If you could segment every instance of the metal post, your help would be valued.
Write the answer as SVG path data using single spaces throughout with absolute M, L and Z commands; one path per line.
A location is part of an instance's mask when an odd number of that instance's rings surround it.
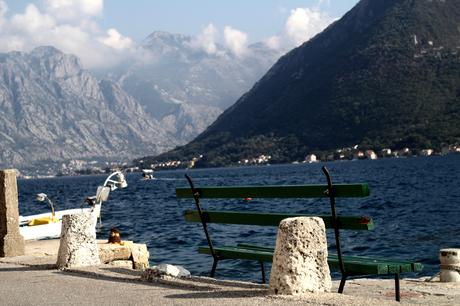
M 336 206 L 334 190 L 329 172 L 326 167 L 322 166 L 322 170 L 325 175 L 327 179 L 328 188 L 326 192 L 330 199 L 331 212 L 332 216 L 332 224 L 334 228 L 335 239 L 338 258 L 339 263 L 339 267 L 342 275 L 343 284 L 345 284 L 346 276 L 346 272 L 344 266 L 342 255 L 340 240 L 340 236 L 338 220 L 336 210 Z M 345 275 L 345 281 L 343 278 Z
M 265 273 L 264 264 L 261 260 L 260 262 L 262 275 L 262 283 L 265 284 L 266 282 L 266 278 Z
M 400 302 L 400 284 L 399 273 L 396 273 L 395 276 L 395 300 L 399 302 Z
M 217 262 L 219 259 L 217 255 L 215 253 L 211 239 L 207 229 L 207 224 L 205 219 L 203 215 L 199 199 L 200 195 L 199 191 L 195 188 L 192 180 L 186 173 L 185 176 L 190 186 L 195 202 L 200 218 L 205 234 L 211 253 L 214 259 L 213 267 L 212 269 L 211 276 L 213 276 L 216 268 Z
M 215 275 L 215 273 L 217 265 L 219 259 L 218 258 L 213 256 L 214 258 L 213 265 L 211 270 L 210 277 L 214 277 Z
M 343 274 L 341 279 L 338 291 L 338 293 L 343 293 L 344 288 L 347 277 L 347 275 L 345 274 Z

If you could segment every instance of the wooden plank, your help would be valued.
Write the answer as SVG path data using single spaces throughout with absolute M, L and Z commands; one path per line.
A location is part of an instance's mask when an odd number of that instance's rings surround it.
M 362 265 L 361 272 L 365 270 L 370 265 L 380 265 L 380 268 L 373 269 L 376 271 L 380 270 L 380 274 L 390 274 L 407 272 L 418 272 L 423 270 L 423 265 L 420 263 L 415 263 L 406 261 L 396 260 L 377 258 L 373 258 L 357 256 L 343 256 L 346 266 L 348 263 L 348 268 L 351 269 L 351 265 Z M 272 247 L 261 246 L 257 245 L 241 243 L 242 244 L 237 244 L 237 248 L 250 249 L 257 251 L 274 252 L 274 248 Z M 338 261 L 338 257 L 334 254 L 330 254 L 328 257 L 328 261 L 332 264 L 339 270 Z
M 325 223 L 326 228 L 332 228 L 332 216 L 328 215 L 314 215 L 294 213 L 268 213 L 244 211 L 211 211 L 207 210 L 203 212 L 207 223 L 238 224 L 252 225 L 269 226 L 278 226 L 282 219 L 304 216 L 307 217 L 321 217 Z M 362 216 L 339 216 L 338 218 L 339 228 L 355 230 L 374 230 L 374 223 L 371 218 Z M 184 219 L 189 222 L 201 222 L 198 211 L 194 210 L 188 210 L 184 211 Z
M 348 261 L 348 262 L 344 260 L 345 271 L 346 271 L 348 275 L 356 275 L 379 274 L 388 274 L 387 271 L 386 266 L 379 265 L 378 263 L 372 263 L 366 262 L 364 263 L 356 261 Z M 337 258 L 333 256 L 328 256 L 328 260 L 329 268 L 334 271 L 340 271 L 339 263 Z
M 242 243 L 236 245 L 238 246 L 236 247 L 241 248 L 250 249 L 259 250 L 267 252 L 274 252 L 274 247 L 269 247 L 257 245 Z
M 419 263 L 413 263 L 405 261 L 396 261 L 384 259 L 376 259 L 367 257 L 347 256 L 343 257 L 346 271 L 350 275 L 365 275 L 369 274 L 386 275 L 407 272 L 418 272 L 423 269 L 423 265 Z M 217 254 L 223 259 L 242 259 L 262 261 L 267 262 L 271 262 L 273 258 L 273 248 L 247 244 L 239 244 L 236 246 L 230 246 L 216 247 L 214 248 Z M 339 271 L 339 265 L 337 256 L 333 254 L 328 256 L 328 263 L 331 270 Z M 209 247 L 200 247 L 198 252 L 205 254 L 211 254 Z
M 362 275 L 367 273 L 372 274 L 382 274 L 382 275 L 399 273 L 410 272 L 418 272 L 422 271 L 423 267 L 422 263 L 416 263 L 412 262 L 388 259 L 377 258 L 373 258 L 357 256 L 344 256 L 343 258 L 346 270 L 351 274 L 358 275 Z M 338 259 L 337 255 L 333 254 L 328 256 L 328 261 L 330 268 L 335 270 L 339 270 Z
M 273 258 L 273 253 L 253 250 L 247 249 L 241 249 L 236 247 L 225 246 L 214 248 L 217 255 L 222 259 L 240 259 L 253 260 L 267 262 L 272 262 Z M 211 254 L 209 247 L 199 247 L 198 252 L 204 254 Z
M 206 187 L 196 188 L 201 198 L 279 198 L 317 198 L 328 197 L 327 192 L 327 185 L 285 185 L 283 186 L 238 186 L 216 187 Z M 334 192 L 336 197 L 364 197 L 369 196 L 369 188 L 367 184 L 334 184 Z M 192 198 L 193 196 L 190 187 L 181 187 L 176 189 L 176 198 Z

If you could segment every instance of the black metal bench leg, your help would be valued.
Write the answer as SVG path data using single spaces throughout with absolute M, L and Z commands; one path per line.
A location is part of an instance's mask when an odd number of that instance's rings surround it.
M 342 276 L 339 287 L 338 292 L 339 293 L 343 293 L 344 288 L 347 277 L 346 275 L 342 275 Z
M 214 258 L 212 269 L 210 275 L 210 277 L 214 277 L 215 276 L 216 266 L 217 268 L 218 259 L 216 258 Z
M 400 278 L 399 273 L 396 273 L 395 276 L 395 300 L 399 302 L 400 302 Z
M 261 265 L 262 279 L 262 283 L 264 284 L 266 283 L 266 279 L 264 267 L 264 264 L 261 260 L 260 265 Z

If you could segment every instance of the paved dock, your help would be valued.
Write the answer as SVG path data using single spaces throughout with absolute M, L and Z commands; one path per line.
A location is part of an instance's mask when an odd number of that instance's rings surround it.
M 158 280 L 151 282 L 140 280 L 141 271 L 104 266 L 59 271 L 54 268 L 59 240 L 53 240 L 31 242 L 26 243 L 26 255 L 9 258 L 0 258 L 0 305 L 143 305 L 251 305 L 255 306 L 260 305 L 460 305 L 460 283 L 441 283 L 436 280 L 429 282 L 424 279 L 405 279 L 401 281 L 402 303 L 394 302 L 394 283 L 392 279 L 360 279 L 348 281 L 345 290 L 345 294 L 330 293 L 322 294 L 311 294 L 300 297 L 286 297 L 269 295 L 268 286 L 246 282 L 228 281 L 202 277 L 193 277 L 189 279 Z M 333 291 L 337 290 L 338 282 L 333 281 Z

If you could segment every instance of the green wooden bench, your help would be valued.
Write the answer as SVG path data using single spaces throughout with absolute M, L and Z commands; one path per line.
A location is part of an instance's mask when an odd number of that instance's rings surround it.
M 327 180 L 327 185 L 245 186 L 210 187 L 195 187 L 191 178 L 186 174 L 190 187 L 176 188 L 176 198 L 194 198 L 197 210 L 186 210 L 184 214 L 185 220 L 189 222 L 201 222 L 209 246 L 199 247 L 198 252 L 211 255 L 214 259 L 210 275 L 214 277 L 218 261 L 228 259 L 238 259 L 259 261 L 261 267 L 262 281 L 265 282 L 264 262 L 272 262 L 274 249 L 269 247 L 249 244 L 238 244 L 231 246 L 215 246 L 211 238 L 207 224 L 212 223 L 245 225 L 278 226 L 281 220 L 291 217 L 306 216 L 314 216 L 321 217 L 324 221 L 327 229 L 334 229 L 336 253 L 328 255 L 328 262 L 330 269 L 341 273 L 341 280 L 338 291 L 342 294 L 347 278 L 368 275 L 393 275 L 395 280 L 395 299 L 400 302 L 400 286 L 399 281 L 400 273 L 409 272 L 420 272 L 423 268 L 422 264 L 414 262 L 343 255 L 340 240 L 340 230 L 374 230 L 374 224 L 371 218 L 363 216 L 338 216 L 336 212 L 336 198 L 365 197 L 369 195 L 369 189 L 367 184 L 333 184 L 327 168 L 322 167 Z M 225 211 L 205 210 L 201 208 L 200 199 L 220 199 L 269 198 L 328 198 L 330 203 L 331 215 L 315 215 L 284 213 L 273 213 L 246 211 Z

